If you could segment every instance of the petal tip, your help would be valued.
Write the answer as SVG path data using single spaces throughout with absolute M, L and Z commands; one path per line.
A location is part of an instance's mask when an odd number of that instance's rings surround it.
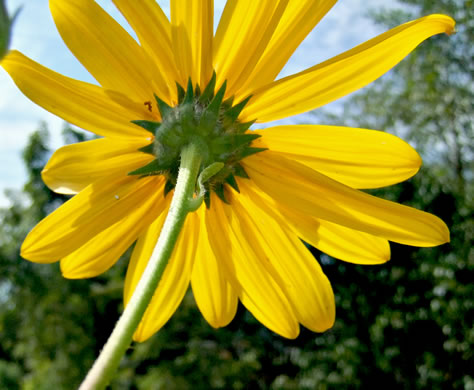
M 445 24 L 446 28 L 445 33 L 448 35 L 452 35 L 456 33 L 456 23 L 454 19 L 448 16 L 446 16 L 442 15 L 444 16 L 446 20 Z
M 450 232 L 447 226 L 448 225 L 444 225 L 445 229 L 445 231 L 443 231 L 443 242 L 440 243 L 442 244 L 450 243 Z
M 442 245 L 450 242 L 450 232 L 448 226 L 438 217 L 432 214 L 428 214 L 434 218 L 432 227 L 431 231 L 431 235 L 426 235 L 425 241 L 416 244 L 416 246 L 423 247 L 433 247 Z
M 335 315 L 335 307 L 331 308 L 327 308 L 329 312 L 327 317 L 319 318 L 317 322 L 308 327 L 309 330 L 319 333 L 323 333 L 327 331 L 333 327 L 334 325 L 336 316 Z
M 72 271 L 69 270 L 65 271 L 64 272 L 61 268 L 61 274 L 63 278 L 71 280 L 83 279 L 88 278 L 83 276 L 77 275 Z
M 20 256 L 25 259 L 29 261 L 36 262 L 35 257 L 34 242 L 35 241 L 29 238 L 31 233 L 26 236 L 26 237 L 21 246 L 20 251 Z
M 295 339 L 299 336 L 300 332 L 300 328 L 299 326 L 295 326 L 297 327 L 291 329 L 287 329 L 283 334 L 283 331 L 280 335 L 288 339 L 294 340 Z
M 140 324 L 133 336 L 133 341 L 141 343 L 147 340 L 154 334 L 158 331 L 159 330 L 157 330 L 153 332 L 145 332 L 142 325 L 141 327 Z
M 34 263 L 47 264 L 53 263 L 58 261 L 58 259 L 53 259 L 49 256 L 41 251 L 41 248 L 39 248 L 35 239 L 29 239 L 27 235 L 21 247 L 20 252 L 20 256 L 24 259 Z
M 64 261 L 64 259 L 63 258 L 60 262 L 60 268 L 61 274 L 64 278 L 72 280 L 83 279 L 90 277 L 86 275 L 83 275 L 85 274 L 80 272 L 80 267 L 76 266 L 79 264 L 71 264 L 71 261 Z
M 26 260 L 32 261 L 31 258 L 29 251 L 29 248 L 26 244 L 25 246 L 26 240 L 22 245 L 20 251 L 20 256 Z
M 439 235 L 433 246 L 436 246 L 446 244 L 450 242 L 450 232 L 448 227 L 445 222 L 438 217 L 436 217 L 438 221 L 439 231 Z
M 444 31 L 442 31 L 448 35 L 451 35 L 456 32 L 455 29 L 456 22 L 453 18 L 447 15 L 441 14 L 432 14 L 419 19 L 417 20 L 423 21 L 438 22 L 444 27 Z

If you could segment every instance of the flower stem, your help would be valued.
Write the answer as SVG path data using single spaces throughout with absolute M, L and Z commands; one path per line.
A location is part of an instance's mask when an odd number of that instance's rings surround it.
M 180 168 L 174 193 L 170 208 L 157 243 L 146 268 L 130 300 L 103 349 L 78 390 L 102 390 L 107 386 L 119 365 L 122 358 L 132 341 L 133 334 L 137 327 L 156 289 L 170 257 L 190 208 L 188 204 L 192 199 L 201 162 L 201 158 L 197 146 L 190 144 L 182 149 Z

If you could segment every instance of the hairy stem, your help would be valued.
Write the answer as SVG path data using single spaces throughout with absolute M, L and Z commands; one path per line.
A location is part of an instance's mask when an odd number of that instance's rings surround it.
M 103 349 L 78 390 L 102 390 L 109 384 L 122 358 L 132 341 L 133 334 L 140 322 L 162 276 L 190 208 L 188 203 L 192 199 L 201 162 L 201 158 L 197 146 L 190 144 L 182 150 L 180 167 L 176 185 L 169 211 L 157 243 L 146 268 L 130 300 Z

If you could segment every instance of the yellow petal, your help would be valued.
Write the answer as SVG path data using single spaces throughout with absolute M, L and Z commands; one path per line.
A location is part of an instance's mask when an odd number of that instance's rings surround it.
M 172 39 L 176 62 L 181 74 L 180 84 L 185 87 L 190 76 L 193 82 L 203 86 L 207 85 L 212 75 L 212 52 L 213 30 L 213 21 L 214 13 L 212 0 L 201 0 L 197 1 L 181 0 L 171 0 L 171 9 Z
M 133 243 L 141 233 L 145 229 L 161 214 L 166 205 L 163 195 L 164 185 L 164 180 L 161 178 L 155 178 L 156 184 L 151 190 L 148 197 L 144 199 L 141 207 L 131 212 L 125 217 L 98 234 L 84 245 L 64 258 L 60 262 L 61 270 L 64 277 L 72 279 L 87 278 L 96 276 L 108 270 Z
M 399 62 L 423 41 L 433 35 L 441 33 L 452 33 L 454 29 L 454 21 L 449 17 L 442 15 L 431 15 L 399 26 L 340 55 L 297 74 L 287 77 L 263 87 L 254 93 L 253 97 L 240 116 L 243 121 L 256 119 L 260 122 L 272 121 L 311 110 L 326 104 L 365 86 L 385 73 Z
M 236 95 L 236 100 L 244 98 L 260 87 L 271 82 L 275 79 L 291 56 L 300 44 L 338 0 L 296 0 L 290 1 L 268 45 L 259 61 L 245 82 Z
M 298 321 L 306 327 L 317 332 L 322 332 L 333 326 L 335 318 L 335 304 L 333 292 L 330 284 L 317 261 L 279 215 L 273 211 L 264 200 L 248 190 L 249 184 L 248 180 L 242 180 L 240 184 L 241 196 L 234 196 L 231 201 L 232 207 L 238 216 L 242 226 L 247 231 L 252 232 L 254 243 L 261 247 L 261 256 L 272 264 L 279 276 L 282 288 L 292 305 Z
M 40 222 L 28 235 L 23 243 L 21 250 L 22 257 L 35 262 L 44 263 L 50 263 L 66 256 L 83 245 L 105 229 L 141 207 L 143 202 L 156 187 L 158 177 L 148 177 L 139 179 L 131 176 L 107 177 L 93 183 L 71 199 L 66 202 L 51 214 Z
M 226 326 L 234 317 L 237 309 L 238 301 L 238 296 L 225 277 L 225 271 L 221 263 L 211 248 L 209 243 L 209 239 L 206 227 L 205 205 L 199 209 L 199 216 L 201 222 L 199 240 L 197 247 L 196 257 L 193 268 L 191 280 L 191 285 L 196 302 L 202 314 L 209 324 L 215 328 Z
M 139 102 L 153 101 L 153 91 L 150 84 L 153 78 L 147 57 L 141 48 L 129 34 L 93 0 L 50 0 L 50 9 L 57 28 L 64 42 L 75 56 L 91 74 L 104 88 L 118 91 Z
M 147 164 L 154 158 L 150 155 L 137 150 L 150 142 L 146 140 L 134 139 L 127 142 L 114 139 L 103 138 L 64 146 L 57 150 L 52 156 L 43 170 L 42 175 L 43 180 L 50 189 L 58 193 L 67 194 L 76 194 L 95 181 L 107 176 L 124 175 L 131 171 Z
M 288 3 L 288 0 L 262 0 L 258 1 L 250 0 L 229 0 L 226 4 L 215 35 L 214 58 L 214 67 L 217 73 L 217 85 L 219 86 L 227 79 L 227 96 L 232 96 L 243 83 L 252 71 L 265 49 L 273 34 Z
M 164 210 L 139 237 L 136 243 L 127 269 L 127 273 L 124 284 L 123 296 L 124 304 L 127 305 L 140 279 L 142 274 L 145 269 L 157 243 L 160 233 L 168 213 L 171 200 L 171 194 L 168 194 L 164 199 L 165 203 Z
M 240 220 L 239 216 L 233 207 L 225 205 L 215 195 L 211 195 L 211 207 L 206 215 L 206 221 L 211 247 L 226 273 L 226 279 L 231 283 L 232 287 L 238 294 L 244 306 L 265 326 L 278 334 L 287 338 L 296 338 L 299 333 L 299 326 L 292 307 L 281 286 L 275 279 L 279 275 L 265 257 L 259 256 L 262 252 L 258 242 L 253 238 L 253 232 L 246 231 Z
M 297 162 L 285 158 L 274 152 L 267 151 L 248 157 L 243 161 L 244 167 L 253 182 L 271 197 L 291 209 L 335 223 L 353 229 L 358 230 L 404 244 L 424 247 L 438 245 L 449 241 L 449 231 L 444 222 L 435 216 L 412 208 L 372 196 L 339 183 Z
M 149 132 L 131 123 L 132 119 L 141 119 L 142 117 L 114 103 L 100 87 L 68 78 L 50 70 L 40 65 L 17 51 L 12 51 L 3 59 L 1 64 L 10 75 L 18 87 L 28 98 L 48 111 L 77 126 L 100 135 L 116 138 L 121 137 L 134 137 L 145 138 L 150 136 Z
M 358 264 L 379 264 L 384 263 L 390 259 L 390 246 L 386 239 L 348 228 L 305 214 L 290 209 L 277 202 L 264 193 L 255 186 L 247 185 L 247 191 L 251 199 L 262 198 L 266 205 L 268 205 L 274 213 L 278 213 L 279 217 L 284 219 L 288 225 L 301 239 L 329 255 L 335 258 L 345 261 Z M 239 187 L 245 185 L 246 180 L 238 180 Z
M 134 335 L 134 340 L 141 342 L 146 340 L 159 330 L 171 317 L 181 302 L 189 285 L 199 233 L 199 219 L 196 213 L 190 213 L 187 217 L 171 257 L 152 299 Z M 143 272 L 152 254 L 167 213 L 163 213 L 139 239 L 134 250 L 127 273 L 124 292 L 124 302 L 128 303 Z
M 156 82 L 156 94 L 169 103 L 176 94 L 176 89 L 174 84 L 174 80 L 178 80 L 178 75 L 171 43 L 171 25 L 165 14 L 155 0 L 143 0 L 132 2 L 128 0 L 113 0 L 114 3 L 127 20 L 136 33 L 139 40 L 144 50 L 153 61 L 156 68 L 154 72 L 154 79 Z
M 296 234 L 308 243 L 325 253 L 335 258 L 352 263 L 368 265 L 386 263 L 390 258 L 390 247 L 388 241 L 385 239 L 339 225 L 320 219 L 298 213 L 285 210 L 283 213 L 289 218 L 290 224 L 293 228 Z
M 415 150 L 409 145 L 398 137 L 379 131 L 331 126 L 301 125 L 280 126 L 258 131 L 262 138 L 255 140 L 252 146 L 265 147 L 280 153 L 287 158 L 295 160 L 346 185 L 356 188 L 374 188 L 386 186 L 403 181 L 416 174 L 421 164 L 421 159 Z

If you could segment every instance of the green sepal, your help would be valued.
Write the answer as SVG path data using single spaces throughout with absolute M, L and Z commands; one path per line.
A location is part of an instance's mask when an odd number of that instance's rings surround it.
M 205 109 L 202 113 L 201 116 L 198 128 L 198 133 L 201 135 L 206 136 L 210 134 L 215 129 L 218 122 L 219 117 L 220 107 L 225 92 L 226 86 L 226 81 L 223 85 L 219 90 L 210 103 Z M 213 76 L 208 86 L 213 83 L 215 87 L 215 77 Z M 208 89 L 207 86 L 201 97 L 208 93 Z
M 196 84 L 195 90 L 194 91 L 194 95 L 195 97 L 199 97 L 201 94 L 201 90 L 199 84 Z
M 180 133 L 176 129 L 175 127 L 171 126 L 166 126 L 169 124 L 165 122 L 165 125 L 161 127 L 156 136 L 156 137 L 160 142 L 165 147 L 175 148 L 180 146 L 182 141 Z M 178 151 L 175 152 L 178 153 Z
M 164 197 L 166 197 L 168 193 L 174 189 L 175 188 L 175 184 L 174 184 L 169 180 L 167 180 L 164 187 Z
M 234 175 L 232 174 L 230 174 L 225 180 L 227 184 L 228 184 L 239 193 L 240 193 L 240 190 L 237 182 Z
M 253 120 L 251 121 L 242 123 L 238 123 L 234 126 L 235 130 L 235 132 L 241 134 L 248 130 L 256 121 L 257 120 Z
M 227 110 L 224 114 L 224 116 L 232 122 L 235 122 L 245 106 L 251 98 L 253 96 L 251 95 L 236 105 Z
M 155 94 L 154 96 L 156 101 L 158 105 L 159 110 L 162 118 L 164 118 L 169 115 L 170 115 L 173 109 L 172 107 L 162 100 Z
M 189 143 L 193 143 L 200 151 L 203 165 L 208 167 L 200 173 L 196 187 L 200 194 L 190 199 L 193 211 L 204 200 L 208 208 L 210 207 L 212 190 L 225 203 L 229 203 L 227 199 L 230 190 L 227 186 L 232 187 L 235 191 L 241 192 L 236 177 L 249 178 L 248 174 L 240 163 L 241 159 L 268 149 L 264 148 L 251 147 L 253 141 L 262 135 L 247 130 L 255 121 L 240 123 L 238 118 L 251 98 L 251 95 L 233 106 L 234 96 L 224 99 L 227 85 L 225 80 L 217 91 L 216 88 L 216 73 L 213 72 L 211 79 L 203 90 L 189 78 L 185 89 L 180 84 L 176 84 L 179 105 L 172 107 L 155 95 L 159 111 L 163 119 L 159 122 L 140 120 L 132 122 L 144 128 L 156 136 L 152 143 L 139 149 L 139 151 L 156 156 L 154 160 L 145 166 L 133 171 L 128 174 L 143 177 L 153 175 L 164 175 L 166 179 L 164 196 L 174 189 L 177 175 L 180 150 Z
M 140 151 L 144 153 L 150 154 L 152 155 L 156 154 L 154 152 L 154 144 L 152 143 L 148 145 L 138 149 Z
M 178 83 L 176 81 L 177 93 L 178 99 L 178 103 L 181 104 L 183 102 L 186 92 L 182 86 Z
M 195 117 L 195 113 L 194 108 L 192 103 L 185 103 L 185 100 L 179 112 L 181 121 L 181 126 L 177 126 L 182 128 L 183 132 L 189 136 L 195 133 L 197 125 Z
M 244 149 L 238 154 L 239 160 L 257 153 L 263 152 L 264 151 L 269 149 L 267 148 L 260 148 L 252 147 L 248 147 Z
M 206 109 L 206 111 L 212 112 L 217 116 L 218 116 L 223 99 L 226 89 L 227 82 L 225 80 L 221 87 L 216 94 Z
M 211 200 L 210 193 L 211 192 L 207 191 L 204 196 L 204 201 L 206 205 L 206 208 L 209 209 L 210 209 L 211 204 Z
M 161 163 L 156 159 L 141 168 L 135 170 L 128 173 L 128 175 L 141 175 L 145 176 L 161 174 L 164 171 L 169 167 L 165 167 L 159 164 Z
M 242 178 L 249 179 L 249 177 L 247 173 L 240 163 L 238 163 L 234 165 L 233 169 L 235 176 L 241 177 Z
M 212 140 L 210 144 L 211 149 L 214 153 L 221 154 L 231 154 L 237 149 L 249 144 L 254 140 L 262 136 L 259 134 L 255 134 L 248 133 L 244 134 L 226 134 Z
M 218 183 L 213 189 L 216 194 L 224 203 L 229 204 L 230 204 L 226 198 L 225 197 L 224 185 L 222 183 Z
M 199 122 L 197 129 L 198 134 L 205 136 L 209 135 L 215 128 L 217 124 L 218 120 L 218 115 L 217 115 L 213 112 L 208 111 L 204 111 L 201 116 Z
M 202 104 L 206 104 L 211 100 L 214 95 L 214 92 L 216 84 L 216 73 L 214 70 L 211 79 L 202 93 L 199 97 L 199 102 Z
M 223 101 L 221 107 L 223 112 L 228 111 L 230 109 L 231 109 L 234 99 L 234 96 L 232 96 L 227 99 Z
M 161 123 L 159 122 L 150 121 L 146 120 L 133 120 L 130 122 L 141 127 L 154 135 L 155 135 L 158 128 L 160 127 Z
M 183 101 L 183 104 L 190 104 L 193 102 L 194 94 L 193 90 L 193 86 L 191 78 L 189 78 L 188 81 L 186 92 L 186 94 Z

